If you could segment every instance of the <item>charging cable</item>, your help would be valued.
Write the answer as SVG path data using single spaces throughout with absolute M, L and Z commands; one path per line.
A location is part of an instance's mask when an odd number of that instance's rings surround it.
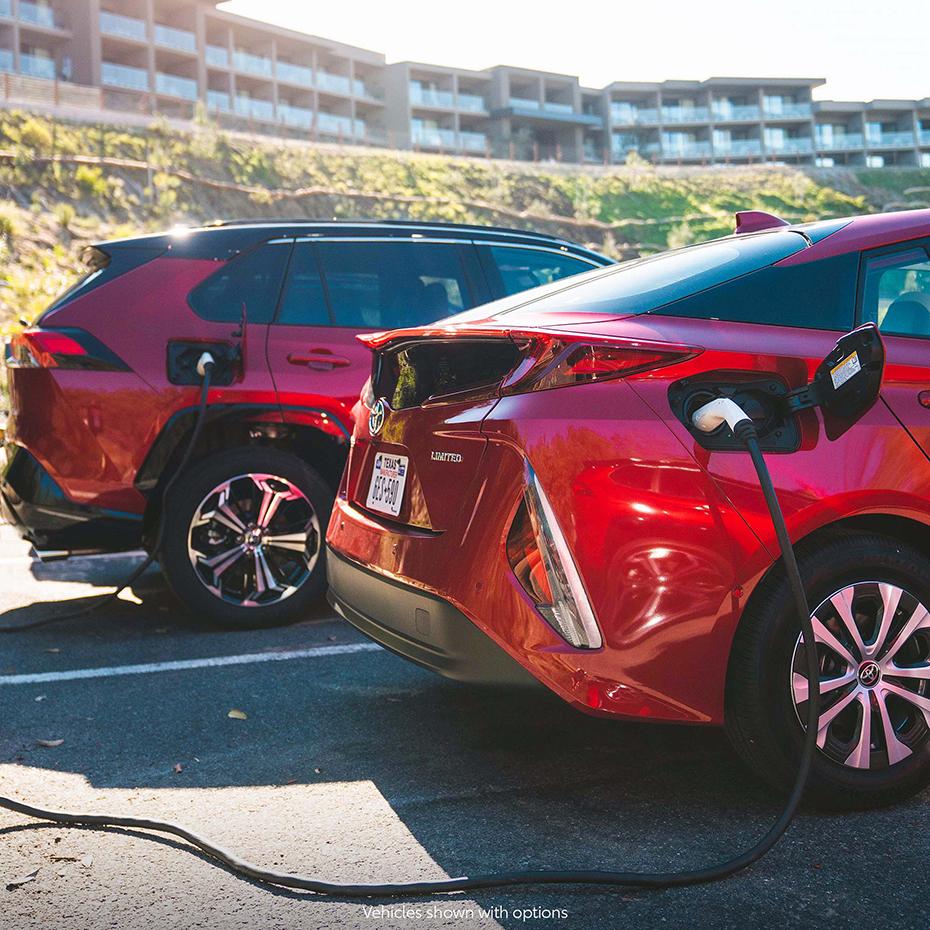
M 806 595 L 778 499 L 751 420 L 733 400 L 717 398 L 695 412 L 691 421 L 698 430 L 710 433 L 726 422 L 736 437 L 746 446 L 756 471 L 772 519 L 803 636 L 809 685 L 806 731 L 797 774 L 790 796 L 777 820 L 754 846 L 722 863 L 691 871 L 657 873 L 589 870 L 549 870 L 510 872 L 442 880 L 383 884 L 347 884 L 324 881 L 317 878 L 269 870 L 252 863 L 177 824 L 143 818 L 47 811 L 0 796 L 0 806 L 29 817 L 62 825 L 140 829 L 177 836 L 241 876 L 266 885 L 296 889 L 340 897 L 413 897 L 519 885 L 562 884 L 662 888 L 703 884 L 728 877 L 762 858 L 785 833 L 802 800 L 816 747 L 820 700 L 818 655 Z
M 156 560 L 162 542 L 164 530 L 164 508 L 162 508 L 151 550 L 147 557 L 115 590 L 102 596 L 91 604 L 79 609 L 25 623 L 8 626 L 0 626 L 0 633 L 16 633 L 83 616 L 99 609 L 118 598 L 122 592 L 133 585 L 148 569 Z M 212 374 L 217 364 L 211 352 L 203 352 L 197 362 L 196 369 L 198 376 L 202 379 L 196 419 L 188 444 L 178 466 L 165 485 L 162 494 L 162 501 L 166 500 L 176 481 L 186 468 L 198 441 L 204 424 L 208 403 L 208 395 Z

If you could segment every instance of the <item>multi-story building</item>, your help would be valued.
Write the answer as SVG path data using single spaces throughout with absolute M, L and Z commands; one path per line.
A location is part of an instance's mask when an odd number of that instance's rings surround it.
M 54 83 L 56 102 L 68 89 L 95 88 L 102 109 L 192 118 L 199 107 L 227 126 L 346 143 L 518 159 L 617 164 L 635 155 L 658 164 L 713 164 L 769 161 L 824 165 L 930 165 L 930 100 L 874 100 L 866 104 L 813 100 L 813 89 L 825 83 L 820 79 L 714 78 L 705 81 L 615 82 L 602 89 L 583 87 L 575 76 L 504 66 L 477 71 L 413 62 L 387 64 L 383 54 L 216 10 L 216 0 L 0 0 L 0 72 L 18 81 Z

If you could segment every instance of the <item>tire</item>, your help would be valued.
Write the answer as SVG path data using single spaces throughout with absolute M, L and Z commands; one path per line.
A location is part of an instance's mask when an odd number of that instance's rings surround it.
M 924 608 L 930 605 L 930 560 L 909 545 L 879 534 L 835 533 L 796 547 L 799 565 L 813 616 L 821 622 L 816 630 L 821 663 L 821 726 L 806 797 L 810 803 L 832 809 L 859 809 L 886 805 L 914 795 L 930 782 L 930 618 Z M 760 777 L 780 789 L 788 789 L 794 782 L 803 742 L 807 684 L 799 622 L 793 615 L 791 595 L 784 572 L 777 568 L 759 585 L 739 625 L 731 653 L 726 694 L 726 729 L 737 752 Z M 901 667 L 922 677 L 894 675 Z M 868 711 L 868 740 L 862 737 Z M 883 634 L 883 617 L 891 617 Z
M 273 627 L 301 618 L 326 592 L 325 533 L 333 501 L 333 491 L 312 467 L 293 454 L 269 447 L 249 447 L 220 452 L 200 461 L 181 477 L 165 503 L 165 527 L 159 559 L 168 584 L 178 598 L 195 613 L 216 624 L 233 628 Z

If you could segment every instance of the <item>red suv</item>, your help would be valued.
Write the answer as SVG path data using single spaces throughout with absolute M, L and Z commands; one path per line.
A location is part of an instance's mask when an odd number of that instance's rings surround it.
M 89 274 L 44 313 L 36 325 L 14 338 L 7 352 L 11 406 L 1 490 L 4 513 L 43 556 L 118 550 L 150 545 L 160 518 L 165 519 L 160 561 L 171 587 L 189 606 L 227 625 L 273 624 L 299 615 L 326 587 L 322 538 L 349 444 L 353 407 L 370 368 L 370 352 L 355 337 L 367 331 L 422 324 L 513 292 L 611 263 L 608 259 L 560 239 L 505 229 L 397 222 L 233 223 L 105 243 L 88 250 Z M 162 493 L 189 441 L 199 392 L 192 364 L 204 349 L 238 360 L 236 377 L 214 378 L 205 428 L 189 469 L 175 481 L 169 501 Z
M 755 420 L 806 581 L 820 656 L 822 705 L 812 791 L 830 803 L 875 804 L 916 791 L 930 775 L 930 210 L 790 226 L 769 216 L 749 216 L 737 235 L 582 275 L 425 327 L 367 337 L 375 352 L 373 374 L 329 527 L 331 597 L 342 615 L 373 638 L 413 661 L 460 680 L 537 680 L 579 709 L 606 717 L 722 725 L 757 771 L 780 786 L 793 782 L 809 691 L 802 645 L 768 510 L 749 457 L 724 424 L 708 448 L 690 422 L 696 409 L 717 395 L 731 396 Z M 805 404 L 799 394 L 842 333 L 865 321 L 877 322 L 886 342 L 887 361 L 881 398 L 856 425 L 845 430 Z

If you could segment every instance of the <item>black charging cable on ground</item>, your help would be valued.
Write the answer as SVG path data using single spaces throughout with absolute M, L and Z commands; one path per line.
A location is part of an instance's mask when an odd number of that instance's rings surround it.
M 16 633 L 83 616 L 98 610 L 107 604 L 117 599 L 122 592 L 133 585 L 148 569 L 156 560 L 162 541 L 164 530 L 163 510 L 159 519 L 150 552 L 143 562 L 113 591 L 101 596 L 92 603 L 75 611 L 69 611 L 32 621 L 8 626 L 0 626 L 0 633 Z M 211 354 L 206 352 L 200 358 L 197 365 L 197 372 L 202 378 L 195 423 L 185 451 L 176 469 L 164 486 L 162 493 L 162 501 L 166 500 L 175 483 L 187 467 L 200 436 L 205 421 L 208 404 L 208 395 L 212 373 L 216 364 Z
M 803 584 L 774 487 L 758 443 L 754 425 L 733 401 L 711 411 L 712 402 L 693 415 L 694 426 L 709 432 L 727 422 L 734 433 L 746 446 L 756 471 L 772 519 L 800 623 L 806 654 L 809 688 L 806 730 L 797 776 L 789 798 L 778 819 L 753 847 L 723 863 L 691 871 L 654 873 L 592 870 L 548 870 L 512 872 L 440 880 L 382 884 L 345 884 L 266 869 L 241 858 L 180 825 L 151 819 L 48 811 L 0 796 L 0 807 L 55 824 L 149 830 L 179 837 L 237 874 L 264 884 L 346 898 L 377 897 L 411 897 L 531 884 L 559 884 L 663 888 L 701 884 L 723 879 L 749 866 L 765 855 L 785 833 L 802 800 L 816 746 L 819 711 L 819 667 L 816 644 Z M 704 410 L 712 412 L 700 419 Z

